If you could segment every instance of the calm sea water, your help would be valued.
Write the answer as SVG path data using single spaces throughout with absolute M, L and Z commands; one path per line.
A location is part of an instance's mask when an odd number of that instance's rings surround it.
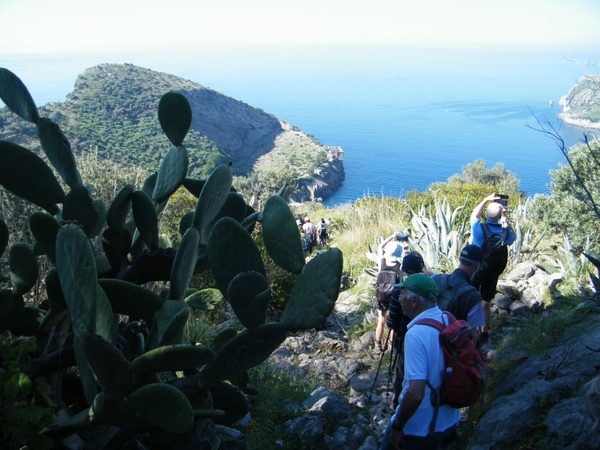
M 412 189 L 425 189 L 433 182 L 445 180 L 470 162 L 482 157 L 490 167 L 500 161 L 521 180 L 521 188 L 530 195 L 548 192 L 549 172 L 565 160 L 554 142 L 530 127 L 537 127 L 536 117 L 557 127 L 569 147 L 583 137 L 584 129 L 562 124 L 555 119 L 560 110 L 557 104 L 582 74 L 599 72 L 593 62 L 598 49 L 583 49 L 577 56 L 583 68 L 568 60 L 560 51 L 494 51 L 387 48 L 270 48 L 179 49 L 175 51 L 120 54 L 0 55 L 0 65 L 13 71 L 26 83 L 38 105 L 63 100 L 72 89 L 76 76 L 86 68 L 103 62 L 130 63 L 184 77 L 264 110 L 298 127 L 327 145 L 341 146 L 345 153 L 346 180 L 343 187 L 326 203 L 332 205 L 353 201 L 365 195 L 402 195 Z

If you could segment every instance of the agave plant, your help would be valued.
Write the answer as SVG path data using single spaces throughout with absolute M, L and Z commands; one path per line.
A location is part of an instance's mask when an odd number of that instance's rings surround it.
M 445 198 L 441 201 L 435 199 L 435 215 L 428 213 L 425 206 L 421 205 L 418 212 L 413 211 L 413 215 L 411 220 L 414 231 L 409 237 L 412 249 L 418 251 L 422 256 L 427 267 L 435 268 L 444 267 L 455 267 L 460 251 L 468 239 L 468 232 L 462 215 L 465 205 L 460 206 L 451 211 L 449 203 Z
M 290 333 L 321 326 L 331 312 L 339 292 L 343 256 L 338 249 L 329 249 L 306 263 L 294 217 L 282 196 L 283 190 L 269 198 L 262 211 L 255 211 L 231 187 L 232 173 L 229 165 L 218 166 L 206 180 L 188 179 L 188 153 L 183 142 L 192 121 L 192 110 L 184 94 L 167 92 L 158 104 L 158 120 L 170 144 L 157 173 L 149 176 L 140 190 L 124 185 L 108 206 L 97 200 L 80 175 L 68 140 L 55 122 L 39 116 L 36 105 L 23 82 L 9 70 L 0 68 L 0 97 L 10 110 L 36 127 L 44 154 L 63 182 L 58 181 L 49 165 L 34 152 L 7 141 L 0 141 L 0 184 L 6 189 L 43 209 L 30 217 L 29 224 L 36 242 L 34 248 L 18 242 L 8 248 L 10 289 L 0 290 L 0 331 L 37 340 L 40 351 L 22 376 L 32 380 L 41 377 L 50 381 L 56 422 L 40 432 L 56 446 L 69 437 L 103 436 L 96 449 L 130 445 L 141 448 L 149 435 L 160 448 L 178 448 L 184 444 L 198 448 L 217 449 L 221 444 L 214 424 L 231 424 L 248 414 L 246 371 L 266 359 Z M 224 329 L 213 341 L 195 345 L 182 339 L 191 308 L 202 310 L 215 299 L 228 301 L 244 329 Z M 298 277 L 279 322 L 269 322 L 266 313 L 272 292 L 258 248 L 250 233 L 258 223 L 268 255 L 280 266 Z M 161 248 L 158 236 L 158 218 L 173 193 L 182 186 L 198 198 L 196 208 L 181 217 L 181 240 L 178 248 Z M 44 275 L 47 298 L 36 308 L 25 303 L 25 296 L 39 279 L 38 257 L 44 254 L 53 267 Z M 211 270 L 217 288 L 188 289 L 193 274 Z M 9 245 L 7 225 L 0 219 L 0 255 Z M 158 295 L 143 286 L 150 281 L 168 282 L 168 287 Z M 89 240 L 101 234 L 103 254 L 96 254 Z M 102 433 L 87 433 L 98 428 Z

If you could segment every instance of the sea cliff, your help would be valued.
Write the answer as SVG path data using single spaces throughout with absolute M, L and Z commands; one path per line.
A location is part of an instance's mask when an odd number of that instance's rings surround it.
M 584 75 L 577 81 L 576 85 L 571 88 L 567 94 L 560 99 L 559 106 L 562 107 L 562 113 L 558 114 L 557 118 L 566 123 L 577 126 L 595 129 L 600 129 L 600 75 Z

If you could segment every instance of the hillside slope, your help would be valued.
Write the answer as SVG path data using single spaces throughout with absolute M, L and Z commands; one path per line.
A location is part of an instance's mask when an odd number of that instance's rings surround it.
M 562 97 L 559 104 L 563 109 L 562 113 L 558 115 L 559 119 L 569 124 L 591 128 L 600 128 L 600 75 L 584 75 L 579 79 L 574 87 L 569 90 L 568 94 Z
M 170 144 L 161 129 L 157 117 L 158 102 L 163 94 L 169 91 L 181 92 L 189 99 L 193 113 L 192 126 L 184 142 L 190 153 L 190 175 L 204 178 L 216 165 L 232 161 L 234 175 L 245 175 L 259 168 L 279 167 L 289 169 L 295 179 L 308 186 L 318 183 L 312 179 L 323 173 L 334 173 L 321 197 L 330 195 L 341 186 L 343 179 L 342 161 L 335 161 L 336 169 L 332 171 L 328 159 L 328 149 L 315 139 L 268 113 L 191 81 L 178 77 L 127 64 L 102 64 L 86 70 L 77 77 L 74 88 L 65 101 L 50 103 L 40 108 L 40 115 L 49 117 L 59 124 L 77 153 L 94 151 L 101 157 L 127 165 L 139 165 L 153 170 L 157 169 L 162 156 L 168 151 Z M 0 111 L 0 139 L 10 140 L 33 150 L 39 150 L 35 129 L 3 107 Z M 308 189 L 301 189 L 298 199 L 309 199 L 311 194 Z

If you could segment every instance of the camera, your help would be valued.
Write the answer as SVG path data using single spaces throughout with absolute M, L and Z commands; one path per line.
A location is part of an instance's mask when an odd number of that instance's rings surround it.
M 499 195 L 500 199 L 495 200 L 495 201 L 504 207 L 507 207 L 508 199 L 508 195 L 500 194 Z
M 408 240 L 408 236 L 403 234 L 401 234 L 396 236 L 396 241 L 403 242 L 407 242 Z

